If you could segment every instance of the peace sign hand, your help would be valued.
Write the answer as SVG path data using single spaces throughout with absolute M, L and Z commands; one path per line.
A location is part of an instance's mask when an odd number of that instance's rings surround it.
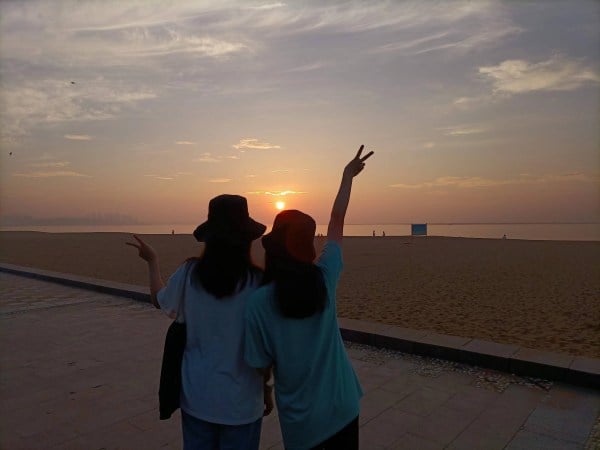
M 371 151 L 363 157 L 361 157 L 362 152 L 364 148 L 364 145 L 361 145 L 356 155 L 346 166 L 344 170 L 344 176 L 354 177 L 360 173 L 365 167 L 365 161 L 375 153 Z
M 126 242 L 126 246 L 127 245 L 137 248 L 139 253 L 140 258 L 148 262 L 156 261 L 157 255 L 155 250 L 138 236 L 134 234 L 133 236 L 137 243 Z

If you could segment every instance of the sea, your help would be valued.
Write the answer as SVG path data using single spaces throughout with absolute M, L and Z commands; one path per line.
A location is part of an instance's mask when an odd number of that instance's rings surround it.
M 438 236 L 474 238 L 502 239 L 505 235 L 507 239 L 578 241 L 600 241 L 600 223 L 484 223 L 452 224 L 432 223 L 427 225 L 427 236 Z M 195 228 L 197 224 L 161 225 L 69 225 L 35 226 L 0 226 L 0 231 L 32 231 L 60 233 L 118 232 L 142 234 L 191 234 Z M 411 232 L 411 224 L 346 224 L 344 228 L 344 236 L 384 236 L 409 236 Z M 318 225 L 316 233 L 326 235 L 328 225 Z

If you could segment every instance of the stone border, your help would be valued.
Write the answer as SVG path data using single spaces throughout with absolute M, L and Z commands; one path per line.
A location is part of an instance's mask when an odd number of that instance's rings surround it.
M 134 285 L 114 282 L 70 274 L 49 271 L 35 268 L 19 266 L 5 263 L 0 263 L 0 272 L 4 272 L 36 279 L 53 282 L 73 287 L 86 289 L 117 296 L 126 297 L 150 303 L 150 296 L 149 289 Z
M 345 340 L 404 352 L 454 361 L 521 375 L 565 382 L 570 384 L 600 389 L 600 359 L 548 352 L 511 345 L 495 343 L 490 341 L 440 334 L 430 331 L 409 329 L 385 324 L 344 318 L 338 318 L 341 334 Z M 136 285 L 126 284 L 8 264 L 0 263 L 0 272 L 4 272 L 123 297 L 131 298 L 139 301 L 150 302 L 149 290 Z
M 347 340 L 364 344 L 396 350 L 403 352 L 460 362 L 519 375 L 565 382 L 570 384 L 600 389 L 600 359 L 549 352 L 477 339 L 446 335 L 424 330 L 415 330 L 383 324 L 344 318 L 338 318 L 342 337 Z

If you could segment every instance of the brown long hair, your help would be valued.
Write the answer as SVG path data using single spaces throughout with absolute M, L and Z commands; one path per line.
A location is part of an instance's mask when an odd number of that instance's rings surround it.
M 203 254 L 199 257 L 188 258 L 188 261 L 194 261 L 196 265 L 192 268 L 191 277 L 192 283 L 199 283 L 205 291 L 220 299 L 232 295 L 241 290 L 252 280 L 262 276 L 262 270 L 253 263 L 251 256 L 251 249 L 252 241 L 237 243 L 232 243 L 226 240 L 215 238 L 206 241 Z

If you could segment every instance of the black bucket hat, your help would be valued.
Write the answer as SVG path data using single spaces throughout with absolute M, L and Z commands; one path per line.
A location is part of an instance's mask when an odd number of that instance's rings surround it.
M 193 234 L 196 239 L 201 242 L 205 242 L 213 238 L 225 240 L 234 243 L 251 241 L 260 237 L 266 231 L 266 226 L 255 221 L 249 215 L 246 198 L 238 195 L 234 195 L 222 194 L 210 200 L 209 205 L 208 219 L 197 227 Z

